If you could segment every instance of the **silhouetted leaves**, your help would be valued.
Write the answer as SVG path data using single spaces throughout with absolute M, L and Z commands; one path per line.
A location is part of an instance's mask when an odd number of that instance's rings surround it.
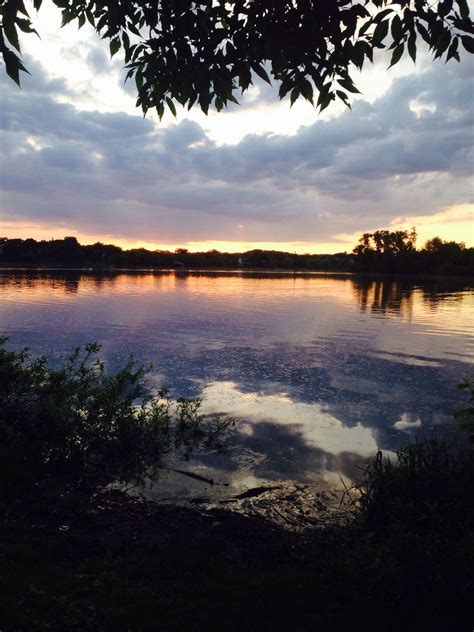
M 110 53 L 113 57 L 122 46 L 127 70 L 126 79 L 134 78 L 138 95 L 137 104 L 145 113 L 155 107 L 161 119 L 166 104 L 175 116 L 176 102 L 190 109 L 196 102 L 206 114 L 212 104 L 220 111 L 230 102 L 237 103 L 236 92 L 247 90 L 256 75 L 268 83 L 276 82 L 280 99 L 289 94 L 291 105 L 301 96 L 312 103 L 315 89 L 319 94 L 315 104 L 322 111 L 337 98 L 349 105 L 347 92 L 358 93 L 349 74 L 351 63 L 361 70 L 367 61 L 372 61 L 375 48 L 392 50 L 390 66 L 396 65 L 406 52 L 415 62 L 418 36 L 428 45 L 434 57 L 459 60 L 458 43 L 460 38 L 466 51 L 472 54 L 474 26 L 471 20 L 467 0 L 443 0 L 437 4 L 424 0 L 371 0 L 356 2 L 345 0 L 291 0 L 254 2 L 250 0 L 213 1 L 171 0 L 123 0 L 119 3 L 105 3 L 100 0 L 84 3 L 71 0 L 52 0 L 62 13 L 62 25 L 77 20 L 79 29 L 88 21 L 101 37 L 109 40 Z M 26 70 L 15 51 L 20 52 L 18 29 L 25 33 L 34 32 L 23 0 L 5 0 L 1 6 L 0 48 L 8 75 L 19 85 L 21 72 Z M 33 6 L 38 11 L 41 6 L 41 0 L 35 0 Z

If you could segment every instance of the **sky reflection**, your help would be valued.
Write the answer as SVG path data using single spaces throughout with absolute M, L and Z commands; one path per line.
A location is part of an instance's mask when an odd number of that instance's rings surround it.
M 452 414 L 462 402 L 455 387 L 472 370 L 474 331 L 474 294 L 467 280 L 445 279 L 416 280 L 330 274 L 261 274 L 195 272 L 95 274 L 80 272 L 4 272 L 0 272 L 0 333 L 8 335 L 14 347 L 29 346 L 33 352 L 63 356 L 76 345 L 97 340 L 103 345 L 103 355 L 111 369 L 120 366 L 131 352 L 142 362 L 153 363 L 152 385 L 168 384 L 172 394 L 203 398 L 204 411 L 229 414 L 239 420 L 225 456 L 197 456 L 189 467 L 202 468 L 237 488 L 265 480 L 333 481 L 357 476 L 357 467 L 379 448 L 391 453 L 417 433 L 454 433 Z M 178 486 L 182 494 L 197 493 L 191 481 L 162 481 L 159 488 L 165 495 Z

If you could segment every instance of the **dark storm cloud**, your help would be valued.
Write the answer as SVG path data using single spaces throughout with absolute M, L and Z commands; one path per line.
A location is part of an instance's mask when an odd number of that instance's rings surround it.
M 57 222 L 65 220 L 75 230 L 112 233 L 118 236 L 166 241 L 207 239 L 325 241 L 337 232 L 352 232 L 371 224 L 382 226 L 401 214 L 429 214 L 472 198 L 470 183 L 472 124 L 471 104 L 473 81 L 464 64 L 447 66 L 431 66 L 424 72 L 398 79 L 387 93 L 373 103 L 357 100 L 351 112 L 300 129 L 296 135 L 247 135 L 237 146 L 217 146 L 197 123 L 187 120 L 161 129 L 139 115 L 77 110 L 74 106 L 56 100 L 56 94 L 67 95 L 67 86 L 59 80 L 48 80 L 37 66 L 30 88 L 21 93 L 3 80 L 2 114 L 0 119 L 4 219 L 30 219 Z M 103 60 L 92 51 L 89 63 L 100 69 Z M 238 224 L 245 224 L 245 233 L 238 232 Z M 259 105 L 267 99 L 265 91 Z

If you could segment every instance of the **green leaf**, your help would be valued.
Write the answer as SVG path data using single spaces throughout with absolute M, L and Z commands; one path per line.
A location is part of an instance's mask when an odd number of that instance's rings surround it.
M 390 68 L 396 64 L 397 64 L 401 57 L 402 57 L 404 50 L 404 44 L 402 43 L 395 48 L 392 55 L 391 62 L 388 68 Z
M 78 29 L 81 29 L 84 25 L 86 20 L 86 16 L 83 14 L 82 13 L 79 17 L 78 22 Z
M 121 46 L 120 38 L 116 37 L 115 38 L 111 40 L 109 45 L 111 58 L 112 57 L 117 53 Z
M 224 105 L 222 100 L 221 98 L 217 96 L 215 99 L 215 106 L 217 111 L 219 112 L 223 109 Z

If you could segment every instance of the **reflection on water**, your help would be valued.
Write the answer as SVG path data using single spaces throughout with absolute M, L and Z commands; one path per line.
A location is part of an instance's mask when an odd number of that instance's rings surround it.
M 216 496 L 258 485 L 287 481 L 332 483 L 340 478 L 355 479 L 365 458 L 379 449 L 392 452 L 417 433 L 453 433 L 452 415 L 460 400 L 454 385 L 472 370 L 474 330 L 474 293 L 468 279 L 404 279 L 336 274 L 308 274 L 223 272 L 91 273 L 80 271 L 4 271 L 0 273 L 0 333 L 9 335 L 14 346 L 30 346 L 33 352 L 62 355 L 78 344 L 96 340 L 103 344 L 103 355 L 112 368 L 120 365 L 131 352 L 144 363 L 154 363 L 153 385 L 168 384 L 176 394 L 202 397 L 204 411 L 230 414 L 237 420 L 236 429 L 228 441 L 226 455 L 197 455 L 187 467 L 230 486 L 204 490 Z M 201 483 L 170 473 L 152 493 L 162 496 L 194 496 L 204 493 Z

